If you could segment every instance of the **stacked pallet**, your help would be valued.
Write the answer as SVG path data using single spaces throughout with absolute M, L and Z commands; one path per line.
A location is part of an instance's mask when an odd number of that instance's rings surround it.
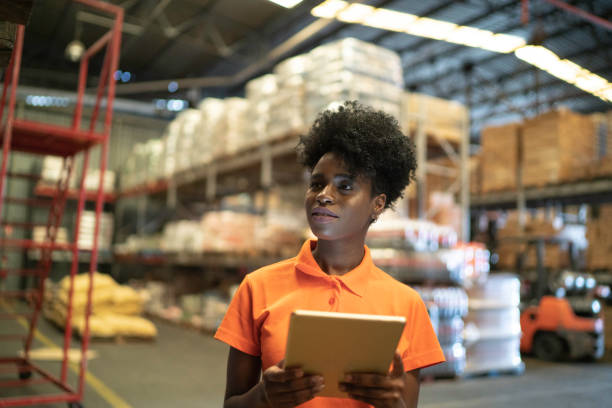
M 594 153 L 593 142 L 593 123 L 589 117 L 572 112 L 566 109 L 561 109 L 546 113 L 525 121 L 523 125 L 522 153 L 523 185 L 527 187 L 537 187 L 585 178 L 585 172 L 592 160 Z
M 588 242 L 587 255 L 587 267 L 590 269 L 612 269 L 612 231 L 610 227 L 612 224 L 612 205 L 608 204 L 593 209 L 592 213 L 587 223 L 587 228 L 586 237 Z
M 516 189 L 517 185 L 517 176 L 519 161 L 520 125 L 515 123 L 505 125 L 483 128 L 481 136 L 482 154 L 482 189 L 483 193 Z

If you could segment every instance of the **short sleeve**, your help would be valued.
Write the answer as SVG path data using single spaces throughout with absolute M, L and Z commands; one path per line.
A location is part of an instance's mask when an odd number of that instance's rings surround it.
M 253 293 L 248 274 L 240 285 L 235 294 L 221 323 L 213 337 L 245 353 L 255 356 L 261 356 L 261 350 L 259 337 L 254 319 L 253 306 Z
M 415 291 L 415 295 L 411 302 L 411 310 L 407 316 L 407 321 L 399 346 L 399 350 L 402 356 L 405 371 L 409 371 L 437 364 L 445 361 L 444 355 L 437 338 L 425 305 L 420 297 Z

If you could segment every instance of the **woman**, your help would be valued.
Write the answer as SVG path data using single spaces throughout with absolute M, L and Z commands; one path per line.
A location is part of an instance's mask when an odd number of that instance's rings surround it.
M 414 149 L 410 140 L 403 135 L 396 120 L 383 112 L 375 111 L 356 102 L 347 102 L 336 110 L 328 110 L 319 115 L 307 136 L 302 139 L 298 148 L 302 163 L 311 170 L 311 177 L 305 200 L 306 213 L 311 230 L 318 239 L 306 242 L 296 257 L 260 269 L 246 276 L 241 284 L 215 337 L 230 345 L 227 369 L 226 407 L 375 407 L 417 407 L 419 391 L 419 369 L 445 360 L 430 322 L 425 306 L 416 292 L 375 267 L 364 243 L 368 227 L 400 197 L 413 176 L 416 166 Z M 394 357 L 392 371 L 386 375 L 367 373 L 349 373 L 340 386 L 350 398 L 315 398 L 325 385 L 321 376 L 307 375 L 298 367 L 285 368 L 282 363 L 291 312 L 298 309 L 406 316 L 407 323 Z

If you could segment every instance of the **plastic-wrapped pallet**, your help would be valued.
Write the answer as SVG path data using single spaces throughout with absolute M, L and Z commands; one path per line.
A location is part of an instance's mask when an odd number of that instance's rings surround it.
M 277 77 L 273 74 L 268 74 L 248 81 L 246 85 L 246 98 L 249 104 L 248 119 L 248 132 L 253 136 L 249 141 L 256 145 L 268 139 L 268 124 L 273 113 L 271 109 L 272 98 L 278 91 Z
M 96 169 L 89 169 L 86 175 L 84 184 L 85 190 L 92 191 L 97 191 L 98 189 L 100 178 L 100 170 Z M 103 181 L 103 191 L 109 193 L 114 191 L 116 174 L 112 171 L 106 170 L 104 174 Z M 75 179 L 75 186 L 77 186 L 80 180 Z
M 204 161 L 204 155 L 200 156 L 194 156 L 193 153 L 202 151 L 204 153 L 210 151 L 205 139 L 201 137 L 201 111 L 194 109 L 187 109 L 179 113 L 175 120 L 179 122 L 179 128 L 175 160 L 176 171 L 182 171 L 192 167 L 202 162 L 197 159 Z
M 193 149 L 191 153 L 192 162 L 196 165 L 206 163 L 210 160 L 225 154 L 226 144 L 225 107 L 225 102 L 223 99 L 211 98 L 204 98 L 198 105 L 198 109 L 200 113 L 200 121 L 194 134 L 194 140 Z
M 91 211 L 84 211 L 81 217 L 79 227 L 78 248 L 89 250 L 93 248 L 95 221 L 95 212 Z M 98 250 L 110 250 L 113 233 L 113 216 L 109 213 L 102 213 L 100 217 L 100 221 L 98 237 Z
M 145 165 L 144 172 L 145 170 L 144 180 L 151 181 L 155 181 L 163 176 L 163 156 L 164 144 L 162 140 L 156 139 L 151 139 L 145 145 Z
M 437 308 L 439 318 L 437 333 L 439 341 L 447 362 L 433 366 L 421 370 L 421 376 L 426 377 L 430 376 L 439 378 L 458 377 L 464 372 L 466 364 L 466 350 L 463 343 L 463 330 L 464 326 L 463 317 L 467 314 L 468 308 L 468 298 L 466 293 L 463 289 L 455 287 L 414 287 L 419 293 L 426 305 L 433 303 Z
M 382 110 L 399 119 L 403 82 L 401 62 L 399 55 L 387 49 L 352 38 L 347 38 L 317 47 L 309 53 L 312 69 L 306 73 L 306 123 L 312 122 L 318 113 L 332 104 L 346 100 L 357 100 L 374 108 Z
M 311 68 L 310 59 L 308 54 L 303 54 L 286 60 L 278 64 L 274 69 L 274 74 L 276 75 L 278 87 L 278 92 L 271 97 L 271 109 L 274 113 L 270 118 L 267 132 L 269 138 L 274 139 L 292 132 L 301 131 L 306 127 L 305 97 L 306 85 L 305 75 Z
M 247 118 L 249 107 L 248 101 L 244 98 L 233 97 L 225 99 L 224 115 L 224 119 L 223 123 L 226 128 L 222 131 L 226 138 L 225 145 L 227 154 L 233 154 L 251 144 L 252 135 L 248 133 L 247 128 L 248 123 Z
M 519 305 L 520 301 L 520 282 L 516 275 L 508 274 L 495 274 L 489 276 L 487 281 L 480 285 L 476 285 L 468 289 L 469 299 L 469 312 L 466 318 L 466 345 L 467 351 L 466 374 L 480 374 L 492 372 L 503 372 L 522 373 L 524 366 L 521 360 L 520 351 L 520 341 L 521 333 Z
M 203 233 L 199 221 L 181 220 L 167 223 L 164 228 L 161 241 L 161 250 L 168 252 L 201 252 L 203 237 Z
M 178 167 L 178 145 L 181 129 L 181 122 L 174 119 L 168 126 L 163 137 L 164 148 L 163 151 L 163 176 L 166 178 L 173 176 Z
M 54 185 L 60 178 L 63 165 L 63 159 L 60 157 L 50 156 L 46 156 L 43 160 L 42 168 L 41 173 L 41 181 L 45 184 Z

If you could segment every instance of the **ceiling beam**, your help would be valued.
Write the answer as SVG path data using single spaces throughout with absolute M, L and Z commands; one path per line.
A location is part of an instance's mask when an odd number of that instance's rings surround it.
M 130 69 L 137 72 L 142 71 L 144 67 L 150 67 L 156 64 L 159 60 L 163 58 L 165 53 L 173 47 L 180 38 L 194 27 L 203 19 L 209 16 L 212 9 L 220 0 L 210 0 L 205 5 L 198 13 L 188 20 L 185 21 L 178 26 L 173 28 L 176 30 L 172 38 L 168 38 L 156 51 L 154 57 L 146 61 L 144 61 L 139 65 Z

